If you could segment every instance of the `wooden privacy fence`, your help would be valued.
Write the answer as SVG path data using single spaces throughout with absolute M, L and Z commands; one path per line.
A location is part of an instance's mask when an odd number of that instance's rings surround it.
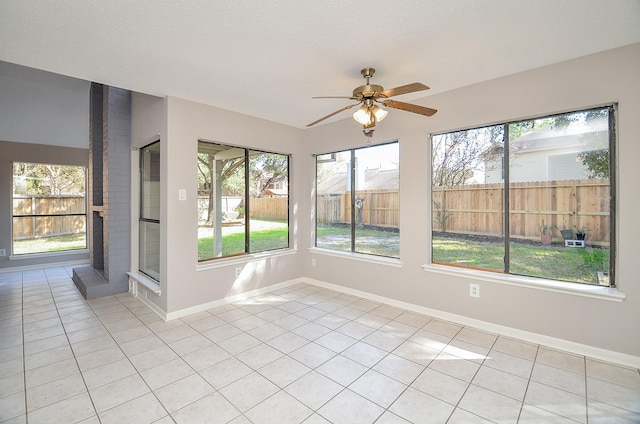
M 358 222 L 367 225 L 395 228 L 399 228 L 399 192 L 396 190 L 364 190 L 362 191 L 356 191 L 356 218 Z M 337 194 L 317 195 L 316 213 L 318 222 L 329 223 L 351 223 L 351 192 Z M 360 204 L 359 199 L 365 200 Z M 357 206 L 361 204 L 361 209 Z
M 264 197 L 262 198 L 250 198 L 250 218 L 261 219 L 287 220 L 288 216 L 288 197 Z M 223 196 L 221 200 L 221 208 L 224 213 L 238 212 L 238 207 L 244 207 L 243 197 L 238 196 Z M 206 221 L 209 202 L 209 196 L 198 196 L 198 210 L 200 222 Z
M 604 179 L 581 179 L 534 182 L 512 183 L 510 187 L 510 236 L 515 238 L 540 239 L 540 226 L 543 219 L 545 224 L 554 226 L 553 237 L 557 240 L 562 240 L 559 230 L 565 228 L 574 230 L 581 228 L 587 229 L 587 240 L 592 243 L 605 245 L 609 242 L 610 228 L 609 218 L 610 202 L 609 180 Z M 434 230 L 455 233 L 504 236 L 503 208 L 504 196 L 504 184 L 479 184 L 472 185 L 441 187 L 433 187 L 432 215 Z
M 15 240 L 83 233 L 86 227 L 86 204 L 84 196 L 30 196 L 14 195 L 13 202 L 13 239 Z
M 286 220 L 288 216 L 288 197 L 264 197 L 260 198 L 251 198 L 249 201 L 250 217 L 258 219 L 261 218 L 265 219 Z

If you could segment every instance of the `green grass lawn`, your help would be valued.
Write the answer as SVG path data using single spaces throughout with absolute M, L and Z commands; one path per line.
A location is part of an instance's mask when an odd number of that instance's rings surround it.
M 83 249 L 87 248 L 85 233 L 75 234 L 49 237 L 35 238 L 31 239 L 17 240 L 13 242 L 13 254 L 17 255 L 21 254 L 40 253 L 46 253 L 59 251 Z
M 286 227 L 255 231 L 251 231 L 250 250 L 252 253 L 277 249 L 288 247 L 288 228 Z M 238 232 L 223 236 L 222 241 L 222 256 L 229 256 L 245 252 L 245 232 Z M 198 259 L 200 260 L 213 258 L 213 237 L 203 237 L 198 239 Z
M 399 232 L 379 230 L 365 227 L 363 228 L 356 228 L 356 252 L 381 256 L 394 257 L 399 258 L 400 240 Z M 344 251 L 351 251 L 351 229 L 347 226 L 335 226 L 331 227 L 317 226 L 317 247 L 325 248 Z
M 597 272 L 608 272 L 609 264 L 609 249 L 588 247 L 584 248 L 569 248 L 559 244 L 548 246 L 513 242 L 510 246 L 510 272 L 513 274 L 554 279 L 573 282 L 595 284 Z M 482 242 L 460 238 L 449 238 L 433 237 L 433 261 L 498 270 L 503 270 L 504 244 L 496 242 Z

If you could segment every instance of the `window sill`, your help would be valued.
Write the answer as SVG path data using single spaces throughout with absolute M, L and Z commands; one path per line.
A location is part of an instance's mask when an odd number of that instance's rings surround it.
M 224 268 L 234 265 L 247 263 L 252 261 L 270 258 L 288 256 L 297 253 L 297 249 L 285 249 L 281 250 L 277 250 L 230 257 L 211 260 L 197 264 L 196 271 L 204 271 L 213 269 Z
M 12 261 L 17 260 L 24 260 L 41 258 L 48 257 L 62 256 L 76 254 L 85 254 L 90 252 L 89 249 L 77 249 L 73 250 L 69 250 L 50 252 L 35 253 L 31 253 L 15 255 L 10 255 L 8 259 Z
M 425 271 L 441 274 L 454 276 L 495 283 L 561 293 L 578 296 L 589 297 L 608 301 L 621 302 L 626 298 L 625 294 L 614 288 L 558 281 L 539 278 L 527 277 L 494 273 L 446 266 L 433 264 L 426 264 L 422 266 Z
M 161 288 L 159 282 L 147 276 L 140 272 L 133 271 L 125 273 L 129 276 L 130 284 L 132 279 L 136 282 L 142 285 L 151 291 L 158 296 L 162 295 L 161 294 Z M 137 289 L 134 289 L 133 292 L 135 294 L 137 293 Z
M 308 249 L 309 252 L 323 255 L 354 260 L 388 266 L 397 267 L 402 267 L 402 262 L 398 259 L 365 254 L 361 253 L 345 252 L 313 247 Z

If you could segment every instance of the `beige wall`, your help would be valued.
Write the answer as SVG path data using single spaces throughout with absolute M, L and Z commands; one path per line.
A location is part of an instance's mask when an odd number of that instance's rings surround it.
M 401 219 L 401 267 L 397 268 L 316 254 L 317 267 L 310 267 L 311 253 L 304 252 L 304 276 L 426 307 L 525 331 L 640 357 L 640 339 L 637 327 L 640 320 L 640 280 L 637 268 L 640 234 L 637 216 L 640 205 L 640 168 L 637 163 L 639 157 L 640 111 L 640 43 L 630 46 L 498 79 L 421 99 L 414 102 L 439 109 L 431 119 L 392 110 L 375 133 L 374 142 L 398 139 L 400 143 Z M 514 120 L 619 102 L 618 127 L 618 234 L 617 278 L 619 289 L 627 295 L 621 303 L 481 281 L 481 299 L 472 299 L 469 294 L 470 279 L 424 271 L 421 265 L 429 263 L 430 253 L 429 148 L 427 134 Z M 314 153 L 362 145 L 366 142 L 358 126 L 350 118 L 336 123 L 306 130 L 304 143 Z M 308 191 L 312 186 L 312 171 L 308 171 L 305 182 Z M 309 155 L 305 155 L 305 169 L 313 169 L 313 162 Z M 311 245 L 311 239 L 302 239 L 301 244 Z M 305 219 L 304 228 L 311 224 L 311 219 Z
M 296 255 L 290 255 L 241 262 L 222 260 L 222 268 L 197 271 L 197 143 L 199 139 L 275 152 L 292 154 L 291 185 L 291 246 L 295 248 L 295 242 L 301 235 L 296 224 L 301 203 L 308 201 L 304 194 L 307 190 L 299 176 L 304 174 L 302 157 L 305 149 L 301 130 L 236 113 L 176 98 L 167 98 L 167 141 L 162 146 L 163 177 L 162 204 L 161 227 L 164 231 L 160 241 L 166 248 L 166 267 L 162 266 L 163 293 L 166 285 L 167 313 L 222 299 L 227 296 L 300 277 L 304 270 Z M 179 189 L 186 189 L 187 201 L 178 201 Z M 238 266 L 244 269 L 240 278 L 235 278 L 235 270 Z
M 89 149 L 89 82 L 18 65 L 0 61 L 0 140 Z

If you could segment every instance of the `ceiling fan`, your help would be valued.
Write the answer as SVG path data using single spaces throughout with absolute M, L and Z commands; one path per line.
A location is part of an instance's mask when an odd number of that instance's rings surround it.
M 337 114 L 356 106 L 361 105 L 359 109 L 353 114 L 354 119 L 358 122 L 363 125 L 363 132 L 366 136 L 371 137 L 373 133 L 376 123 L 382 121 L 386 116 L 388 112 L 378 105 L 379 104 L 392 108 L 415 113 L 427 116 L 431 116 L 438 111 L 435 109 L 389 99 L 390 97 L 429 89 L 426 85 L 417 82 L 385 90 L 381 85 L 370 84 L 370 79 L 375 73 L 375 68 L 363 68 L 361 71 L 362 76 L 366 79 L 366 84 L 358 87 L 353 90 L 352 97 L 331 96 L 313 97 L 314 99 L 321 98 L 335 98 L 357 100 L 357 103 L 346 106 L 307 125 L 307 128 L 319 123 Z

